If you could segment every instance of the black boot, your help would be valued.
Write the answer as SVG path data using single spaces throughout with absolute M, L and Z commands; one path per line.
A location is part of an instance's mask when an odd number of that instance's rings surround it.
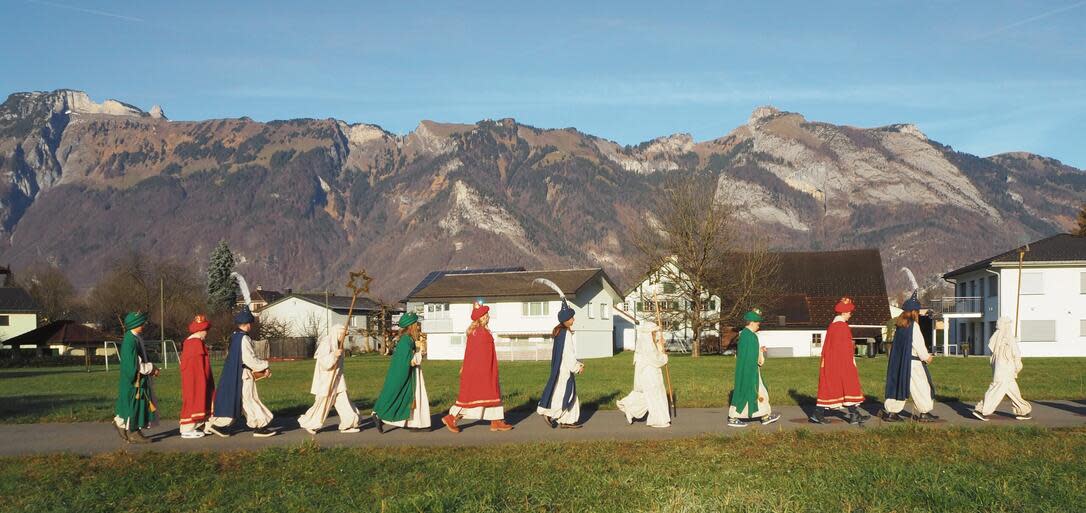
M 378 416 L 374 413 L 371 417 L 377 429 L 380 434 L 384 434 L 384 427 L 383 423 Z
M 856 406 L 849 406 L 848 409 L 848 422 L 851 424 L 862 424 L 870 418 L 870 416 L 865 414 Z
M 817 406 L 814 411 L 809 417 L 809 422 L 817 424 L 826 424 L 823 408 Z
M 900 422 L 904 420 L 898 413 L 893 413 L 887 412 L 885 409 L 880 411 L 880 418 L 885 422 Z

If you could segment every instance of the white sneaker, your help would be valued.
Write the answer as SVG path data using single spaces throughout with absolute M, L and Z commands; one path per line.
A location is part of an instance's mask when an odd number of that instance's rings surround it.
M 351 427 L 353 428 L 342 429 L 338 431 L 341 433 L 350 434 L 357 433 L 361 432 L 361 429 L 357 427 Z
M 1026 414 L 1024 415 L 1017 415 L 1015 416 L 1016 420 L 1024 421 L 1028 420 L 1032 420 L 1033 418 L 1030 414 Z
M 190 431 L 181 433 L 181 438 L 186 439 L 198 439 L 204 437 L 205 433 L 201 431 Z
M 974 409 L 975 410 L 971 410 L 972 415 L 978 419 L 987 422 L 991 419 L 984 415 L 980 412 Z

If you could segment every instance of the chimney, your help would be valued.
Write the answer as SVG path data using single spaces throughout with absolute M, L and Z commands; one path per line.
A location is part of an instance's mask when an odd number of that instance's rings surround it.
M 286 295 L 291 295 L 293 291 L 292 292 L 292 288 L 286 288 L 285 291 Z

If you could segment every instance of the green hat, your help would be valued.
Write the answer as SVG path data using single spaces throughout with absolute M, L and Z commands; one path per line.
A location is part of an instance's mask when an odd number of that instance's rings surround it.
M 398 326 L 401 328 L 406 328 L 418 321 L 418 316 L 413 312 L 407 312 L 401 316 L 398 322 Z
M 762 310 L 758 308 L 752 308 L 752 310 L 745 313 L 743 317 L 745 321 L 750 322 L 762 322 L 764 319 Z
M 145 324 L 147 320 L 147 314 L 140 312 L 128 312 L 123 321 L 125 330 L 128 331 L 136 328 Z

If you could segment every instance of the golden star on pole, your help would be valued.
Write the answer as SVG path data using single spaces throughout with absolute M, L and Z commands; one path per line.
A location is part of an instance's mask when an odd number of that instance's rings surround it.
M 370 284 L 372 279 L 363 268 L 363 270 L 359 272 L 350 272 L 349 274 L 350 278 L 346 286 L 354 295 L 358 295 L 360 293 L 368 293 L 370 290 Z M 360 285 L 356 282 L 359 278 L 363 283 Z

